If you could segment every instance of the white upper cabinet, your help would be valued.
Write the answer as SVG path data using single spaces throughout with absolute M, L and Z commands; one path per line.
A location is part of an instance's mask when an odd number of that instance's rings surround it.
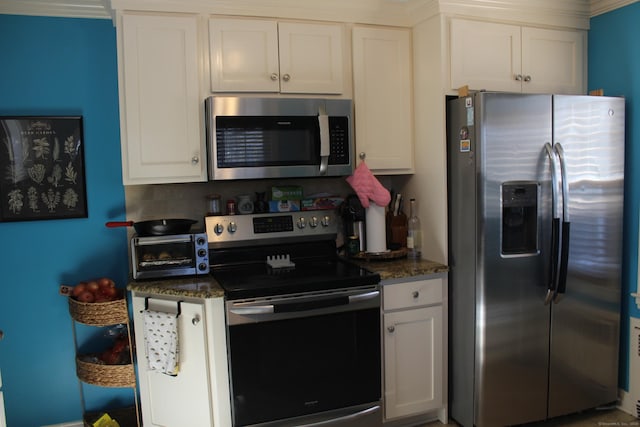
M 580 94 L 585 92 L 584 68 L 585 64 L 586 35 L 583 31 L 553 30 L 460 19 L 452 19 L 450 24 L 451 70 L 451 88 L 456 89 L 467 84 L 471 90 L 489 90 L 534 93 L 553 93 Z
M 352 49 L 353 58 L 356 153 L 364 157 L 368 167 L 377 174 L 404 174 L 413 172 L 413 100 L 411 36 L 409 30 L 396 28 L 354 27 L 352 35 L 353 42 Z
M 344 92 L 343 28 L 342 24 L 327 24 L 280 22 L 267 20 L 212 18 L 209 22 L 211 86 L 213 92 L 263 92 L 340 94 Z
M 123 179 L 124 184 L 144 184 L 207 181 L 206 165 L 200 94 L 198 19 L 195 15 L 172 15 L 122 14 L 118 25 L 121 132 Z

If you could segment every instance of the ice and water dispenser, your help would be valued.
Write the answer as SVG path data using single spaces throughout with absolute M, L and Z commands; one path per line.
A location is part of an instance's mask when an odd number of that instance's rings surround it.
M 502 184 L 502 240 L 501 245 L 502 255 L 513 255 L 536 254 L 538 250 L 538 182 L 506 182 Z

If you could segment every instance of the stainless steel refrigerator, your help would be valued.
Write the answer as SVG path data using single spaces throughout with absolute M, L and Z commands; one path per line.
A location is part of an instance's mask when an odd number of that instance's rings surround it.
M 450 300 L 450 415 L 465 427 L 505 426 L 537 421 L 608 404 L 617 400 L 620 291 L 622 249 L 625 103 L 623 98 L 581 96 L 535 95 L 480 92 L 448 102 L 448 155 Z

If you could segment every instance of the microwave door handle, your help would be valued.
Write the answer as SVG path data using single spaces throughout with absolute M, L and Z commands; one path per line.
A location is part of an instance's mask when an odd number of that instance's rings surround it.
M 328 166 L 328 161 L 330 153 L 330 144 L 329 123 L 329 119 L 326 113 L 324 106 L 319 106 L 319 113 L 318 118 L 320 133 L 320 160 L 319 175 L 322 176 L 327 174 Z

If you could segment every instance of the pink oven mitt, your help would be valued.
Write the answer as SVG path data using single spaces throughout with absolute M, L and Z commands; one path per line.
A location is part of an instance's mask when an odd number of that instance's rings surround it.
M 389 192 L 375 177 L 367 166 L 363 160 L 356 168 L 353 174 L 346 179 L 356 193 L 363 207 L 367 208 L 370 204 L 369 199 L 379 206 L 385 206 L 389 204 L 391 197 Z

